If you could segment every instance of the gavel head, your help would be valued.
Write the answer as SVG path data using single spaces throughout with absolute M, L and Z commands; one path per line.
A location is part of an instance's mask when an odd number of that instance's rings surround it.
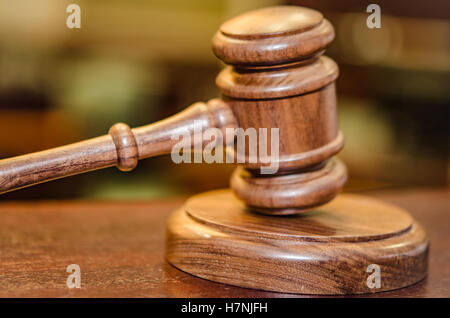
M 269 164 L 260 158 L 255 162 L 250 159 L 249 147 L 245 147 L 244 161 L 231 177 L 231 187 L 237 196 L 253 209 L 266 214 L 294 214 L 328 202 L 341 190 L 347 178 L 345 166 L 338 160 L 331 157 L 343 147 L 343 134 L 338 130 L 335 88 L 335 81 L 338 75 L 338 67 L 334 61 L 322 55 L 326 47 L 334 38 L 333 26 L 319 12 L 306 8 L 290 6 L 280 6 L 261 9 L 249 12 L 225 22 L 213 38 L 213 52 L 228 65 L 217 77 L 216 83 L 223 95 L 222 99 L 230 106 L 241 130 L 254 129 L 259 140 L 266 139 L 268 154 L 278 151 L 277 162 L 278 171 L 273 174 L 262 174 L 260 168 Z M 272 128 L 278 129 L 278 145 L 272 143 Z M 234 147 L 235 158 L 239 157 Z

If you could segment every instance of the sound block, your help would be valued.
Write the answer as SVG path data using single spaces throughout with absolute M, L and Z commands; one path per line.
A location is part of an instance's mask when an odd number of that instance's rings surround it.
M 397 207 L 359 195 L 342 194 L 329 203 L 299 215 L 283 216 L 269 216 L 252 212 L 228 190 L 216 190 L 191 197 L 184 206 L 175 212 L 168 221 L 166 245 L 166 257 L 169 263 L 181 270 L 204 279 L 242 287 L 288 293 L 341 295 L 380 292 L 404 287 L 422 280 L 427 274 L 428 241 L 424 230 L 408 213 Z

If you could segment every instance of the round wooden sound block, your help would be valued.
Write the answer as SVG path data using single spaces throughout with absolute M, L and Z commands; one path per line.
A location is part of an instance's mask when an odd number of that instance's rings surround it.
M 299 215 L 289 216 L 271 216 L 258 214 L 251 211 L 228 190 L 217 190 L 190 197 L 184 206 L 175 212 L 168 222 L 166 256 L 169 263 L 190 274 L 213 281 L 244 287 L 271 291 L 307 294 L 349 294 L 370 293 L 395 289 L 413 284 L 423 279 L 427 274 L 428 241 L 424 230 L 408 213 L 397 207 L 359 195 L 343 194 L 327 204 Z

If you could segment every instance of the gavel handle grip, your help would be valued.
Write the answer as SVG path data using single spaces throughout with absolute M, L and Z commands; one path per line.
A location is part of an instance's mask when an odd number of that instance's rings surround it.
M 222 129 L 236 126 L 234 115 L 226 103 L 218 99 L 214 99 L 205 103 L 199 102 L 192 105 L 176 115 L 152 124 L 132 129 L 128 125 L 121 123 L 113 125 L 107 135 L 52 149 L 6 159 L 0 160 L 0 194 L 48 181 L 60 178 L 116 165 L 121 171 L 130 171 L 136 167 L 138 160 L 154 156 L 171 153 L 172 147 L 179 141 L 171 137 L 179 137 L 186 133 L 193 135 L 197 129 L 217 128 Z

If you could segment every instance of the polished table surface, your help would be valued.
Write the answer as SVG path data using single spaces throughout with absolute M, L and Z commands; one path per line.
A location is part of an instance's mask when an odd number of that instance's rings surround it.
M 157 201 L 125 202 L 56 201 L 52 202 L 0 202 L 0 297 L 295 297 L 307 297 L 311 296 L 265 292 L 229 286 L 200 279 L 175 269 L 164 260 L 165 223 L 170 213 L 184 202 L 182 197 Z M 364 194 L 396 204 L 408 210 L 427 230 L 431 243 L 428 278 L 412 286 L 394 291 L 370 295 L 377 297 L 450 297 L 450 191 L 446 189 L 413 189 L 370 192 Z M 67 289 L 66 281 L 69 274 L 65 270 L 69 264 L 78 264 L 81 270 L 81 289 Z

